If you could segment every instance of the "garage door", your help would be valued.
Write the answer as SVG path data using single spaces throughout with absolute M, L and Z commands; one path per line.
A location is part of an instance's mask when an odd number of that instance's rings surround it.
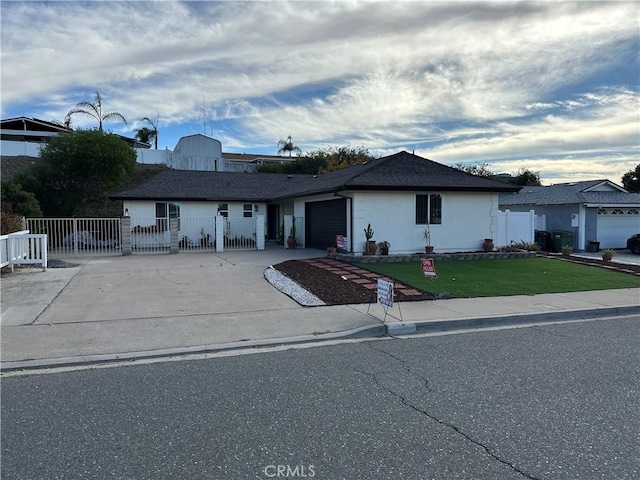
M 336 242 L 336 235 L 347 235 L 346 199 L 340 197 L 340 199 L 318 202 L 307 202 L 305 206 L 305 222 L 306 226 L 305 237 L 306 237 L 305 246 L 312 248 L 325 249 L 330 246 L 335 246 Z
M 632 235 L 640 232 L 640 209 L 634 208 L 602 208 L 598 210 L 597 221 L 597 238 L 600 243 L 600 248 L 625 248 L 627 239 Z

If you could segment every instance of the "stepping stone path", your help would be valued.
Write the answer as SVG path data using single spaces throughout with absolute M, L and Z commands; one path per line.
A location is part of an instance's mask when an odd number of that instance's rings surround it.
M 377 289 L 377 283 L 378 279 L 393 280 L 380 274 L 363 269 L 359 267 L 332 259 L 326 258 L 316 258 L 314 259 L 305 259 L 301 261 L 307 264 L 327 271 L 341 277 L 343 280 L 350 281 L 368 289 L 373 290 Z M 394 281 L 394 290 L 396 294 L 401 294 L 406 297 L 423 297 L 425 293 L 403 284 Z

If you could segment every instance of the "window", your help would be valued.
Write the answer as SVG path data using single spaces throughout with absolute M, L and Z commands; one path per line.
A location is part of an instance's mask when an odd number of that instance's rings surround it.
M 172 203 L 156 202 L 156 226 L 159 232 L 169 231 L 169 218 L 178 218 L 178 230 L 180 230 L 180 205 Z
M 218 207 L 218 214 L 224 217 L 228 217 L 229 213 L 229 208 L 228 203 L 220 203 Z
M 251 218 L 253 215 L 253 205 L 251 204 L 244 204 L 243 207 L 243 217 L 246 218 Z
M 440 194 L 428 194 L 426 195 L 416 195 L 416 218 L 415 222 L 417 225 L 434 224 L 442 224 L 442 198 Z

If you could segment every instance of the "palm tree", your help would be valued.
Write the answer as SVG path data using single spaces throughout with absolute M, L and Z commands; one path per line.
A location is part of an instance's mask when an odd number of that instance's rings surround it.
M 71 110 L 67 114 L 66 119 L 70 119 L 72 115 L 79 114 L 91 117 L 99 121 L 99 130 L 103 132 L 103 122 L 114 120 L 120 120 L 126 124 L 127 122 L 124 116 L 117 112 L 103 113 L 102 108 L 102 97 L 97 91 L 93 102 L 80 102 Z
M 139 129 L 136 134 L 136 138 L 147 143 L 152 139 L 156 140 L 155 141 L 155 149 L 158 150 L 158 127 L 159 117 L 157 117 L 155 123 L 147 117 L 141 119 L 142 122 L 148 122 L 153 128 L 151 129 L 145 126 Z
M 147 127 L 143 127 L 139 129 L 136 132 L 135 138 L 141 142 L 148 143 L 150 143 L 151 139 L 155 137 L 155 133 L 150 129 Z M 157 146 L 156 144 L 156 148 L 157 150 Z
M 277 153 L 280 154 L 284 152 L 288 152 L 288 156 L 291 157 L 293 152 L 295 152 L 297 156 L 302 153 L 301 149 L 294 145 L 291 134 L 286 138 L 288 139 L 283 139 L 279 140 L 278 145 L 280 147 Z

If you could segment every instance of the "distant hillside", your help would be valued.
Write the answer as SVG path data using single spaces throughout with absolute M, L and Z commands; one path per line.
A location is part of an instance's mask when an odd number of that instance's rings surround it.
M 13 180 L 20 174 L 26 171 L 41 161 L 40 157 L 22 156 L 0 156 L 0 174 L 3 181 L 8 181 Z
M 0 156 L 1 165 L 0 166 L 0 174 L 3 181 L 8 181 L 13 180 L 19 175 L 42 161 L 39 157 L 23 156 Z M 168 169 L 165 165 L 159 164 L 136 164 L 136 171 L 131 179 L 122 189 L 134 187 L 143 183 L 161 171 Z

